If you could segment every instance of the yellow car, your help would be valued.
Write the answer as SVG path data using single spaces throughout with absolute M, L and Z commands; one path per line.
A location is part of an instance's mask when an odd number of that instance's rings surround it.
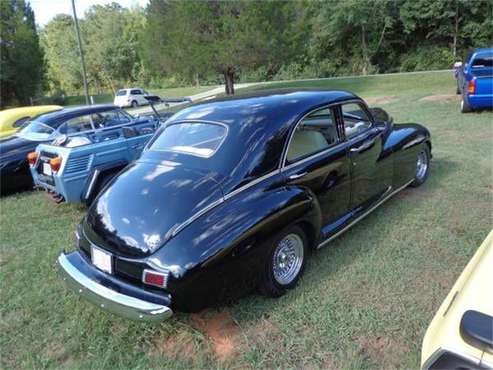
M 486 239 L 479 248 L 458 279 L 436 314 L 427 330 L 423 341 L 421 357 L 421 365 L 423 369 L 482 369 L 493 368 L 493 231 L 491 231 Z
M 24 122 L 33 117 L 38 115 L 52 111 L 58 110 L 64 108 L 57 105 L 42 105 L 40 106 L 33 106 L 23 107 L 8 109 L 0 111 L 0 138 L 12 135 L 22 126 Z

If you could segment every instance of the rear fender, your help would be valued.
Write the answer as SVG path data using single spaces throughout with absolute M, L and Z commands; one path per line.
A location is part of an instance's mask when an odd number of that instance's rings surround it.
M 281 187 L 265 190 L 265 188 L 254 190 L 248 190 L 225 201 L 200 217 L 181 231 L 148 259 L 149 264 L 171 271 L 169 288 L 177 305 L 188 311 L 198 309 L 203 305 L 207 305 L 249 290 L 255 287 L 262 272 L 271 241 L 282 229 L 292 224 L 302 224 L 308 233 L 312 230 L 320 231 L 320 208 L 314 196 L 304 188 L 296 187 Z M 311 240 L 315 240 L 315 235 L 307 235 Z M 210 287 L 217 287 L 217 291 L 211 291 Z M 195 297 L 192 303 L 188 297 Z

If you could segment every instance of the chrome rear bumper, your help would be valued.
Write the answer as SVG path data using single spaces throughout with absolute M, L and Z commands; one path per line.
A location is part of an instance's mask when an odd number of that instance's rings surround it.
M 172 316 L 173 312 L 169 307 L 147 301 L 120 293 L 105 286 L 87 276 L 78 269 L 69 259 L 66 254 L 62 253 L 57 260 L 63 279 L 72 290 L 85 299 L 103 309 L 120 316 L 139 321 L 162 321 Z

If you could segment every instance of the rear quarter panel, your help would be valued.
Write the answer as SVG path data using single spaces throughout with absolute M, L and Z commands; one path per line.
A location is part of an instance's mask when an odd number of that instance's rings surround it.
M 304 221 L 316 225 L 320 220 L 320 211 L 313 203 L 313 198 L 301 188 L 277 186 L 282 181 L 281 174 L 268 185 L 255 186 L 229 199 L 202 216 L 184 229 L 148 259 L 151 264 L 174 271 L 170 280 L 170 287 L 174 299 L 174 303 L 180 310 L 195 311 L 203 306 L 216 304 L 228 298 L 234 298 L 255 287 L 262 272 L 269 248 L 277 233 L 290 224 Z

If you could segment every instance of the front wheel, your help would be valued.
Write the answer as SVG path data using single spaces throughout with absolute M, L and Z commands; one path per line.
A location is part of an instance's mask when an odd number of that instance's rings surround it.
M 308 243 L 307 238 L 303 230 L 298 226 L 292 226 L 283 231 L 275 238 L 270 250 L 265 266 L 259 289 L 262 294 L 272 297 L 277 297 L 281 296 L 289 289 L 293 288 L 297 283 L 303 271 L 308 253 Z
M 423 148 L 420 151 L 417 156 L 415 178 L 411 184 L 414 188 L 419 186 L 425 182 L 428 176 L 430 159 L 430 152 L 429 147 L 425 144 Z
M 134 101 L 131 102 L 132 109 L 133 108 L 134 108 L 138 107 L 138 102 L 134 100 Z

